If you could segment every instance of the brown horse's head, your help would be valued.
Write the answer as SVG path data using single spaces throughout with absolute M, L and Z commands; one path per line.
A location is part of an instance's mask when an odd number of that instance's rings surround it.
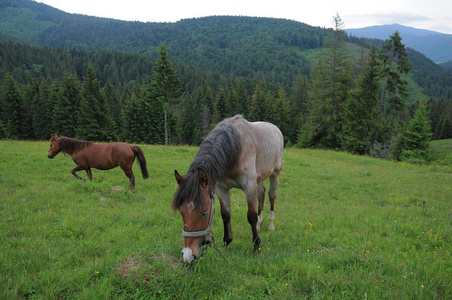
M 53 158 L 61 151 L 60 146 L 58 142 L 58 136 L 56 135 L 52 135 L 50 141 L 50 148 L 47 155 L 48 157 L 48 158 L 52 159 Z
M 175 177 L 179 187 L 178 191 L 175 196 L 173 203 L 173 208 L 180 211 L 183 221 L 183 229 L 182 234 L 185 240 L 182 252 L 184 262 L 190 263 L 200 256 L 201 247 L 208 244 L 212 241 L 211 224 L 214 212 L 214 200 L 210 185 L 208 176 L 204 170 L 198 169 L 196 174 L 191 173 L 184 176 L 175 171 Z

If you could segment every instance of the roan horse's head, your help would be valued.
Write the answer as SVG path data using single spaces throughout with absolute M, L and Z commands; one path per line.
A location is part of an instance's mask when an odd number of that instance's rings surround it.
M 175 177 L 179 187 L 173 202 L 173 208 L 180 211 L 183 221 L 184 226 L 182 232 L 184 239 L 184 246 L 182 253 L 184 262 L 190 263 L 200 256 L 201 246 L 210 244 L 212 240 L 211 224 L 214 212 L 214 200 L 213 193 L 209 184 L 209 180 L 208 176 L 204 170 L 198 169 L 196 173 L 184 176 L 175 171 Z
M 50 148 L 48 152 L 47 157 L 51 159 L 53 158 L 61 151 L 60 146 L 58 142 L 58 136 L 56 135 L 52 135 L 50 141 Z

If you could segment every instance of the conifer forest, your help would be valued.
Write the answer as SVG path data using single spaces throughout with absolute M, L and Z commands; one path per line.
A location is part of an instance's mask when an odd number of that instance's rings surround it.
M 2 35 L 0 39 L 0 139 L 47 140 L 53 133 L 85 140 L 109 142 L 114 141 L 148 144 L 178 144 L 199 145 L 206 134 L 222 119 L 240 114 L 250 121 L 268 121 L 278 126 L 284 134 L 286 146 L 307 147 L 342 150 L 354 153 L 414 162 L 428 161 L 429 140 L 452 138 L 452 75 L 417 52 L 404 46 L 402 37 L 397 31 L 384 41 L 359 39 L 345 34 L 340 16 L 333 16 L 333 28 L 323 29 L 287 20 L 241 17 L 212 17 L 181 21 L 174 24 L 145 24 L 101 19 L 78 16 L 78 27 L 51 27 L 37 40 L 13 40 Z M 98 22 L 96 37 L 87 37 L 84 45 L 82 37 L 89 31 L 90 22 Z M 75 31 L 63 43 L 61 29 Z M 127 37 L 118 42 L 121 30 L 129 30 Z M 181 34 L 187 29 L 191 36 Z M 141 29 L 146 25 L 150 26 L 148 31 Z M 128 27 L 121 23 L 131 23 Z

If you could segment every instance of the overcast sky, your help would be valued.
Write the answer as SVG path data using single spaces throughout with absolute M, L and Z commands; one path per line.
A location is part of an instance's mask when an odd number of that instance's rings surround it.
M 329 0 L 311 0 L 307 1 L 297 0 L 230 0 L 226 1 L 206 0 L 36 0 L 69 13 L 75 13 L 131 21 L 154 22 L 174 22 L 184 19 L 218 15 L 251 16 L 281 18 L 303 22 L 313 26 L 332 27 L 332 18 L 338 12 L 345 24 L 345 29 L 397 23 L 402 25 L 431 30 L 452 34 L 452 0 Z

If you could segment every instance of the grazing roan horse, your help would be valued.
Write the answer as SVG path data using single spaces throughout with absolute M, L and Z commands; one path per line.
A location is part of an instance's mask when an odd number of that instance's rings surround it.
M 52 159 L 61 151 L 70 155 L 77 166 L 70 172 L 78 179 L 85 180 L 75 172 L 85 170 L 90 180 L 92 180 L 91 168 L 103 170 L 108 170 L 119 166 L 124 171 L 125 175 L 129 178 L 131 191 L 135 191 L 135 178 L 132 170 L 132 166 L 136 157 L 138 159 L 144 180 L 149 178 L 144 154 L 141 148 L 124 143 L 97 144 L 89 141 L 83 141 L 62 136 L 52 135 L 50 141 L 50 148 L 48 152 L 48 158 Z
M 185 240 L 182 253 L 184 261 L 189 263 L 199 257 L 201 247 L 212 242 L 211 224 L 214 212 L 214 193 L 216 193 L 220 201 L 221 213 L 224 225 L 224 236 L 223 241 L 226 246 L 232 242 L 233 238 L 231 229 L 230 189 L 235 188 L 241 189 L 245 192 L 248 206 L 247 218 L 252 230 L 254 250 L 258 250 L 261 241 L 258 232 L 263 221 L 263 207 L 265 195 L 265 190 L 262 181 L 270 177 L 269 199 L 271 211 L 269 217 L 270 223 L 269 230 L 274 230 L 274 206 L 279 179 L 283 164 L 283 137 L 281 132 L 275 125 L 265 122 L 248 122 L 239 115 L 220 122 L 204 140 L 201 145 L 185 176 L 180 175 L 176 169 L 175 174 L 178 187 L 173 199 L 172 206 L 174 210 L 179 210 L 182 216 L 184 226 L 182 234 Z M 258 203 L 258 212 L 255 211 Z

